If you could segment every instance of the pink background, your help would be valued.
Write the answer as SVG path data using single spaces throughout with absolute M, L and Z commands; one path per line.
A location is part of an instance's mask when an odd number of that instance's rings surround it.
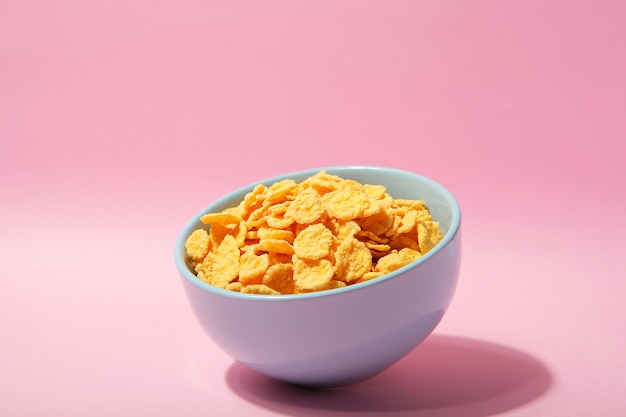
M 3 0 L 0 6 L 0 410 L 1 416 L 350 415 L 441 416 L 621 416 L 626 410 L 626 306 L 625 218 L 626 144 L 626 3 L 621 1 L 295 1 L 117 0 L 81 1 Z M 458 196 L 463 212 L 464 256 L 460 284 L 452 307 L 432 336 L 400 363 L 370 381 L 338 391 L 312 392 L 282 385 L 236 365 L 205 336 L 189 310 L 173 261 L 173 245 L 186 221 L 218 196 L 248 183 L 293 170 L 345 164 L 384 165 L 418 172 L 440 181 Z

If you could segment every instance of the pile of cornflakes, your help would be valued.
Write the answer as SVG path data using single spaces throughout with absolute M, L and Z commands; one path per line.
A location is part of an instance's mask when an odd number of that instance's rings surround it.
M 247 194 L 237 207 L 229 208 L 219 213 L 210 213 L 201 217 L 201 222 L 211 226 L 207 229 L 197 229 L 186 240 L 186 251 L 198 278 L 216 287 L 239 292 L 271 295 L 305 293 L 338 288 L 371 280 L 395 270 L 419 258 L 433 248 L 443 237 L 438 223 L 433 220 L 423 201 L 394 199 L 388 194 L 384 186 L 364 184 L 321 171 L 299 183 L 288 178 L 268 186 L 260 184 Z

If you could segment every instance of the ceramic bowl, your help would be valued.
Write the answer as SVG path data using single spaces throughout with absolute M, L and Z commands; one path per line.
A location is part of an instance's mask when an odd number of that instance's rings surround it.
M 439 183 L 418 174 L 391 168 L 364 166 L 342 166 L 294 172 L 260 181 L 231 193 L 205 207 L 182 230 L 175 246 L 175 259 L 189 303 L 199 323 L 214 343 L 236 361 L 258 372 L 290 383 L 313 387 L 337 387 L 357 383 L 377 375 L 407 355 L 435 329 L 451 303 L 457 284 L 461 259 L 460 208 L 454 196 Z M 439 222 L 444 238 L 436 247 L 413 263 L 384 276 L 367 282 L 338 289 L 302 294 L 271 296 L 239 293 L 216 288 L 199 280 L 186 260 L 185 241 L 195 228 L 206 227 L 199 219 L 204 213 L 220 211 L 236 204 L 258 183 L 269 185 L 283 179 L 303 180 L 321 170 L 363 183 L 382 184 L 393 198 L 424 200 L 434 220 Z

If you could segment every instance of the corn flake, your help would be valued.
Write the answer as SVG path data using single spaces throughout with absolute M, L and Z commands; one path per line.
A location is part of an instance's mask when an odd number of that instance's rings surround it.
M 240 290 L 240 292 L 245 293 L 251 294 L 272 295 L 279 295 L 281 293 L 265 285 L 261 284 L 250 284 L 252 285 L 247 285 Z
M 320 194 L 313 188 L 307 188 L 300 192 L 290 204 L 285 213 L 285 217 L 288 217 L 294 220 L 294 222 L 301 224 L 310 224 L 320 219 L 324 212 L 324 206 Z
M 372 266 L 372 254 L 365 244 L 355 238 L 351 238 L 344 241 L 339 245 L 335 254 L 335 271 L 339 280 L 350 283 L 359 279 L 366 273 L 370 271 Z
M 379 259 L 375 268 L 375 272 L 381 272 L 388 273 L 396 270 L 412 262 L 422 256 L 421 252 L 408 248 L 404 248 L 399 251 L 393 251 L 387 255 Z
M 242 283 L 247 285 L 252 284 L 257 284 L 261 283 L 263 276 L 269 265 L 269 258 L 267 253 L 256 255 L 252 249 L 243 253 L 240 258 L 240 262 L 239 281 Z
M 382 185 L 364 184 L 320 171 L 300 183 L 289 179 L 279 181 L 269 186 L 259 184 L 246 194 L 239 204 L 217 213 L 207 213 L 200 218 L 207 228 L 192 231 L 185 244 L 188 258 L 198 278 L 220 288 L 244 293 L 270 295 L 303 293 L 339 288 L 375 279 L 409 264 L 428 252 L 443 239 L 438 222 L 434 222 L 423 200 L 393 199 Z
M 226 235 L 218 247 L 213 258 L 211 284 L 224 289 L 226 285 L 238 278 L 240 267 L 240 251 L 235 239 L 232 235 Z
M 352 220 L 360 217 L 369 206 L 369 200 L 367 196 L 363 191 L 351 184 L 342 187 L 328 194 L 326 209 L 330 217 L 343 221 Z
M 334 275 L 334 268 L 330 261 L 323 259 L 312 260 L 304 259 L 299 259 L 296 257 L 294 264 L 294 279 L 297 292 L 309 292 L 327 289 Z
M 310 225 L 300 232 L 294 242 L 294 250 L 296 255 L 301 258 L 308 259 L 321 259 L 328 256 L 333 239 L 333 233 L 322 224 L 318 223 L 319 224 Z
M 278 239 L 263 239 L 259 241 L 258 246 L 260 250 L 290 255 L 294 253 L 294 247 L 288 242 L 284 240 Z
M 295 292 L 295 283 L 293 279 L 294 272 L 292 263 L 276 263 L 268 268 L 262 279 L 262 284 L 267 286 L 282 294 L 290 294 Z
M 201 221 L 206 224 L 210 224 L 217 223 L 224 225 L 224 226 L 234 224 L 239 224 L 242 219 L 237 215 L 233 213 L 225 212 L 220 213 L 212 213 L 206 214 L 201 217 Z
M 209 251 L 210 242 L 210 238 L 208 232 L 203 229 L 197 229 L 191 234 L 187 240 L 185 245 L 187 254 L 191 260 L 195 263 L 200 262 L 205 258 Z

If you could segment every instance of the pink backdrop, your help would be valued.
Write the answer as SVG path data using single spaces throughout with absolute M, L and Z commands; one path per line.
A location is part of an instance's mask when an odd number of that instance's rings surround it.
M 626 144 L 626 2 L 617 1 L 219 1 L 193 0 L 3 1 L 0 10 L 0 415 L 13 416 L 332 415 L 461 416 L 622 416 L 626 408 L 626 306 L 625 218 Z M 312 392 L 284 386 L 236 365 L 205 337 L 187 305 L 173 261 L 173 245 L 179 231 L 191 216 L 220 195 L 256 180 L 294 170 L 346 164 L 382 165 L 415 171 L 440 181 L 456 194 L 463 209 L 464 257 L 460 286 L 450 311 L 432 336 L 399 364 L 368 382 L 339 391 Z

